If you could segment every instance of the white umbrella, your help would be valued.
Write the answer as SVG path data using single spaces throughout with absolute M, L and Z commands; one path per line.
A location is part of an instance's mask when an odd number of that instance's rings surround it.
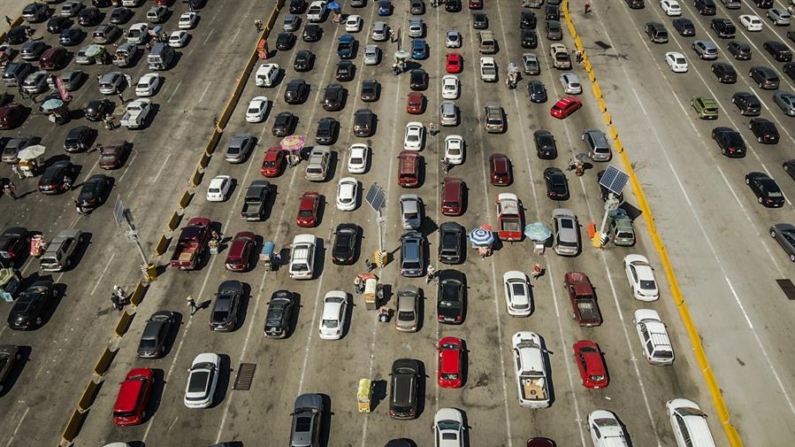
M 41 145 L 33 145 L 21 150 L 18 154 L 18 158 L 21 160 L 31 160 L 36 159 L 43 155 L 46 150 L 45 146 Z

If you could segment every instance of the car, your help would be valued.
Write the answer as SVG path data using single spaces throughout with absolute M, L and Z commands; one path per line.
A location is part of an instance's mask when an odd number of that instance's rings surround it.
M 484 124 L 485 130 L 489 133 L 502 133 L 505 129 L 505 118 L 504 111 L 500 105 L 496 103 L 484 103 Z
M 588 414 L 588 423 L 587 427 L 591 435 L 594 447 L 611 446 L 625 446 L 629 445 L 625 431 L 615 414 L 609 411 L 603 410 L 595 410 Z
M 752 55 L 751 48 L 747 43 L 739 41 L 730 41 L 727 45 L 727 49 L 732 56 L 737 60 L 750 60 Z
M 458 165 L 463 164 L 465 153 L 465 143 L 463 137 L 459 135 L 450 135 L 445 138 L 445 154 L 444 159 L 448 161 L 451 165 Z
M 542 81 L 538 80 L 532 80 L 527 83 L 528 94 L 530 101 L 534 103 L 542 103 L 546 102 L 548 98 L 546 89 Z M 573 75 L 564 75 L 570 77 L 572 76 L 577 77 Z M 561 82 L 563 82 L 563 78 L 561 76 Z M 568 81 L 571 78 L 567 78 Z M 581 92 L 581 86 L 580 88 L 580 94 Z
M 596 343 L 590 340 L 578 340 L 573 346 L 575 362 L 577 364 L 583 386 L 590 389 L 600 389 L 608 386 L 609 381 L 603 355 Z
M 2 156 L 2 161 L 6 163 L 13 164 L 18 163 L 19 161 L 18 155 L 21 150 L 33 144 L 35 140 L 31 138 L 23 136 L 19 136 L 8 141 L 3 149 Z
M 28 243 L 29 239 L 27 229 L 22 227 L 9 227 L 4 230 L 2 234 L 0 234 L 0 258 L 3 262 L 10 261 L 13 263 L 20 259 L 24 251 L 29 250 Z M 7 267 L 11 267 L 9 264 Z
M 306 0 L 290 0 L 289 7 L 289 12 L 292 14 L 296 14 L 303 13 L 306 9 L 308 5 Z
M 333 263 L 339 265 L 352 265 L 355 261 L 356 249 L 359 243 L 360 235 L 359 227 L 355 224 L 349 223 L 344 223 L 336 226 L 334 241 L 331 254 Z
M 459 216 L 463 214 L 465 209 L 466 193 L 466 183 L 460 178 L 445 177 L 442 182 L 441 195 L 441 211 L 443 215 L 450 216 Z
M 366 45 L 364 49 L 363 60 L 364 64 L 372 66 L 372 65 L 376 65 L 379 63 L 381 56 L 381 51 L 379 47 L 375 45 Z
M 636 300 L 647 302 L 657 301 L 659 298 L 659 292 L 652 268 L 647 258 L 641 255 L 635 254 L 631 254 L 624 257 L 623 264 L 633 295 Z
M 400 270 L 400 274 L 405 277 L 420 277 L 425 275 L 425 237 L 418 231 L 412 230 L 404 232 L 400 239 L 401 245 L 401 252 L 399 264 Z
M 535 29 L 537 25 L 537 19 L 535 13 L 531 11 L 522 11 L 520 15 L 519 25 L 520 29 Z
M 423 124 L 419 122 L 410 122 L 406 125 L 404 137 L 404 149 L 418 151 L 422 150 L 423 143 L 424 139 L 425 129 Z
M 175 313 L 170 311 L 157 311 L 147 320 L 140 339 L 137 350 L 137 356 L 142 359 L 159 358 L 165 355 L 167 348 L 167 344 L 171 335 L 172 331 L 176 326 L 177 319 Z
M 667 43 L 669 39 L 667 30 L 663 24 L 658 22 L 647 22 L 644 27 L 644 31 L 650 38 L 651 42 L 663 44 L 663 43 Z
M 377 7 L 378 7 L 377 12 L 378 16 L 390 16 L 392 13 L 392 4 L 390 0 L 378 0 Z
M 346 90 L 342 85 L 334 83 L 336 84 L 330 84 L 324 91 L 324 96 L 322 105 L 325 111 L 337 111 L 342 109 L 345 102 Z
M 391 418 L 404 420 L 416 418 L 418 405 L 417 398 L 420 376 L 420 365 L 418 361 L 413 359 L 398 359 L 393 362 L 390 374 L 391 378 L 391 389 L 389 403 L 389 414 Z
M 552 133 L 546 130 L 541 129 L 534 132 L 534 140 L 537 154 L 540 159 L 555 159 L 557 156 L 557 148 L 555 139 Z
M 465 300 L 466 285 L 463 273 L 455 270 L 443 270 L 437 273 L 439 279 L 437 293 L 437 319 L 439 323 L 448 324 L 459 324 L 463 323 L 466 305 Z
M 103 98 L 89 101 L 89 102 L 83 110 L 87 120 L 92 121 L 99 121 L 109 114 L 113 110 L 114 104 L 107 99 Z
M 433 429 L 434 431 L 434 447 L 464 447 L 464 432 L 466 428 L 463 422 L 463 416 L 460 410 L 453 408 L 440 408 L 434 415 Z M 449 7 L 451 0 L 448 0 L 444 3 Z
M 293 32 L 297 31 L 300 27 L 301 22 L 301 18 L 294 14 L 288 14 L 284 16 L 282 24 L 282 30 L 285 32 Z
M 438 357 L 437 380 L 439 387 L 444 388 L 461 388 L 463 385 L 463 374 L 465 350 L 463 344 L 463 340 L 455 337 L 448 336 L 440 339 L 438 343 Z
M 681 36 L 688 37 L 695 36 L 696 31 L 693 22 L 689 19 L 679 17 L 681 18 L 674 19 L 672 23 L 673 26 Z
M 173 48 L 183 48 L 188 42 L 190 38 L 189 34 L 184 30 L 178 30 L 172 32 L 169 36 L 168 41 L 168 45 Z
M 120 426 L 130 426 L 142 424 L 146 417 L 146 411 L 154 384 L 154 374 L 152 369 L 148 368 L 134 368 L 129 371 L 120 385 L 116 400 L 113 406 L 113 420 L 115 425 Z
M 117 72 L 111 72 L 104 75 L 100 78 L 99 85 L 99 89 L 100 93 L 107 95 L 116 94 L 120 92 L 122 87 L 125 83 L 125 78 L 123 73 L 115 71 Z
M 716 445 L 715 441 L 710 431 L 706 415 L 695 402 L 681 398 L 669 400 L 666 404 L 666 408 L 673 430 L 677 447 L 708 447 Z
M 506 302 L 506 306 L 508 314 L 513 317 L 529 317 L 533 310 L 533 305 L 530 285 L 526 275 L 522 272 L 518 271 L 509 271 L 503 274 L 503 282 Z
M 547 197 L 553 200 L 563 201 L 564 200 L 568 200 L 569 196 L 569 190 L 566 177 L 562 170 L 556 167 L 550 167 L 545 169 L 543 174 L 547 189 Z
M 135 92 L 138 97 L 148 97 L 152 96 L 156 93 L 159 88 L 161 77 L 156 73 L 147 73 L 141 77 L 135 87 Z
M 749 32 L 761 32 L 763 27 L 762 20 L 758 16 L 754 15 L 745 14 L 739 16 L 740 24 Z
M 344 291 L 335 290 L 327 293 L 323 299 L 323 304 L 320 322 L 319 323 L 319 337 L 324 340 L 339 340 L 344 332 L 345 320 L 347 314 L 348 296 Z
M 21 84 L 22 90 L 27 93 L 32 94 L 36 94 L 44 92 L 49 88 L 48 81 L 50 79 L 50 75 L 45 71 L 37 71 L 28 75 Z M 3 107 L 8 107 L 11 105 L 17 103 L 13 103 Z M 8 116 L 6 116 L 4 121 L 8 121 Z
M 246 110 L 246 121 L 250 123 L 258 123 L 264 121 L 266 115 L 269 107 L 269 101 L 267 97 L 263 96 L 259 96 L 252 98 Z
M 255 248 L 256 242 L 256 237 L 254 233 L 247 231 L 243 231 L 236 234 L 231 241 L 225 263 L 225 267 L 228 271 L 241 272 L 246 272 L 252 267 L 251 258 Z
M 420 15 L 425 13 L 425 5 L 423 1 L 421 0 L 411 0 L 410 5 L 410 13 L 413 15 Z
M 121 167 L 130 145 L 126 140 L 114 140 L 109 143 L 104 144 L 100 150 L 99 168 L 108 170 L 117 169 Z
M 34 2 L 29 4 L 25 6 L 22 12 L 22 17 L 26 22 L 32 23 L 41 22 L 49 16 L 49 9 L 47 5 L 43 3 Z
M 338 81 L 347 82 L 353 80 L 355 75 L 355 65 L 349 60 L 343 60 L 337 63 L 335 73 L 335 77 Z
M 284 100 L 289 104 L 299 104 L 304 102 L 309 90 L 308 84 L 303 79 L 293 79 L 287 85 L 284 94 Z
M 213 331 L 232 331 L 237 327 L 241 309 L 244 291 L 244 287 L 243 283 L 233 280 L 228 280 L 221 283 L 215 295 L 215 300 L 210 314 L 209 325 Z M 247 244 L 253 243 L 253 233 L 248 232 L 245 236 L 248 240 L 243 242 Z
M 481 0 L 468 0 L 468 5 L 469 9 L 482 9 L 483 7 L 483 1 Z
M 568 209 L 560 208 L 552 210 L 551 222 L 554 252 L 561 256 L 576 256 L 581 251 L 581 245 L 578 220 L 574 212 Z
M 424 39 L 413 39 L 411 43 L 411 55 L 412 59 L 421 60 L 427 58 L 427 48 L 426 43 Z
M 231 176 L 225 175 L 218 175 L 211 180 L 208 187 L 207 197 L 207 201 L 212 202 L 221 202 L 226 200 L 231 188 L 232 180 Z
M 335 143 L 339 133 L 340 126 L 338 121 L 330 117 L 325 117 L 319 120 L 315 137 L 315 141 L 319 144 L 324 145 L 329 145 Z
M 273 178 L 280 175 L 284 166 L 284 152 L 281 147 L 271 147 L 265 152 L 260 172 L 264 177 Z
M 48 50 L 49 46 L 40 40 L 32 40 L 25 43 L 19 53 L 19 57 L 27 61 L 38 61 L 44 52 Z
M 336 206 L 339 211 L 354 211 L 358 205 L 358 181 L 351 177 L 343 177 L 338 182 L 337 189 Z
M 358 137 L 369 137 L 373 135 L 375 131 L 376 116 L 370 109 L 361 109 L 354 112 L 353 123 L 353 133 Z
M 782 110 L 787 116 L 795 116 L 795 94 L 781 90 L 776 92 L 773 96 L 774 101 Z
M 217 384 L 221 366 L 221 358 L 218 354 L 212 353 L 203 353 L 195 356 L 188 373 L 188 377 L 184 399 L 184 404 L 187 408 L 196 409 L 207 408 L 212 405 L 216 391 Z
M 612 154 L 608 139 L 604 133 L 595 129 L 585 129 L 582 134 L 582 138 L 588 151 L 588 155 L 593 161 L 606 162 L 612 158 Z
M 410 86 L 411 90 L 418 91 L 422 91 L 427 89 L 428 85 L 428 75 L 424 70 L 420 69 L 413 69 L 410 73 Z
M 75 202 L 75 204 L 85 211 L 89 211 L 95 209 L 101 205 L 107 197 L 113 183 L 112 178 L 102 174 L 94 174 L 85 181 L 81 187 L 79 194 Z
M 315 276 L 314 271 L 316 252 L 318 244 L 318 238 L 310 234 L 299 234 L 294 237 L 290 249 L 290 257 L 288 274 L 291 279 L 302 280 L 310 280 Z
M 81 9 L 77 16 L 77 22 L 82 26 L 95 26 L 99 24 L 102 19 L 103 15 L 98 8 L 94 7 L 86 7 Z
M 463 59 L 459 53 L 448 53 L 445 58 L 445 68 L 447 73 L 452 74 L 456 74 L 461 72 L 463 67 Z
M 380 89 L 380 85 L 376 79 L 367 79 L 362 82 L 361 87 L 361 92 L 360 97 L 363 102 L 373 102 L 378 100 L 379 96 Z
M 582 87 L 578 78 L 576 74 L 567 73 L 560 76 L 560 82 L 563 87 L 566 94 L 582 94 Z
M 407 285 L 399 288 L 396 295 L 395 324 L 396 330 L 403 332 L 416 332 L 419 327 L 419 303 L 421 299 L 421 293 L 418 287 L 411 285 Z M 390 416 L 395 418 L 397 412 L 390 411 Z
M 445 0 L 444 4 L 445 6 L 445 11 L 448 12 L 460 12 L 462 8 L 461 1 L 462 0 Z
M 277 50 L 283 51 L 287 51 L 291 49 L 295 43 L 296 39 L 295 34 L 284 32 L 282 32 L 277 35 L 276 43 L 275 45 Z
M 772 226 L 769 231 L 770 236 L 777 241 L 784 250 L 791 261 L 795 263 L 795 226 L 787 223 L 780 223 Z M 792 173 L 793 172 L 792 168 L 787 168 L 788 172 Z M 786 169 L 787 164 L 785 164 Z
M 420 197 L 414 194 L 404 194 L 399 197 L 400 214 L 402 224 L 402 228 L 406 230 L 416 230 L 421 227 L 423 219 L 423 205 Z
M 538 44 L 538 36 L 536 31 L 532 29 L 522 29 L 520 32 L 520 39 L 522 48 L 526 48 L 531 49 L 537 48 Z
M 752 66 L 749 72 L 749 76 L 756 82 L 759 88 L 767 90 L 775 90 L 779 88 L 779 79 L 776 71 L 768 67 L 762 66 Z
M 460 32 L 456 30 L 448 30 L 446 33 L 446 37 L 445 44 L 446 48 L 460 48 L 462 43 L 462 38 Z
M 733 24 L 731 20 L 723 18 L 716 18 L 711 20 L 710 24 L 710 28 L 721 38 L 734 38 L 736 33 L 736 28 Z
M 323 396 L 319 394 L 302 394 L 296 398 L 292 415 L 292 420 L 290 440 L 290 447 L 319 447 L 321 434 L 322 422 L 324 415 L 324 411 Z
M 349 173 L 354 174 L 363 174 L 367 171 L 369 155 L 369 148 L 366 144 L 356 143 L 350 146 L 347 167 Z
M 68 46 L 74 46 L 80 44 L 86 35 L 84 31 L 79 28 L 69 28 L 62 31 L 59 36 L 59 41 L 61 45 Z
M 772 8 L 767 10 L 766 15 L 771 21 L 774 25 L 779 26 L 788 26 L 791 21 L 791 15 L 786 9 L 782 8 Z
M 323 32 L 322 28 L 318 24 L 305 24 L 302 34 L 302 39 L 306 42 L 316 42 L 320 40 L 322 36 Z
M 264 327 L 265 338 L 280 339 L 286 338 L 290 334 L 293 317 L 293 311 L 296 306 L 296 297 L 292 292 L 285 290 L 276 290 L 271 296 L 267 310 Z
M 93 139 L 95 135 L 95 130 L 87 126 L 78 126 L 69 131 L 63 145 L 66 152 L 81 152 L 90 148 Z
M 337 52 L 338 56 L 342 59 L 351 59 L 355 58 L 356 54 L 357 42 L 353 36 L 349 34 L 345 34 L 338 39 Z
M 757 142 L 764 144 L 777 144 L 780 138 L 780 135 L 775 124 L 775 123 L 763 118 L 752 118 L 749 123 L 749 128 L 757 138 Z
M 41 194 L 57 194 L 69 190 L 76 179 L 77 173 L 77 167 L 67 160 L 62 160 L 56 162 L 45 169 L 44 174 L 39 178 L 38 189 Z
M 43 325 L 45 316 L 51 305 L 55 294 L 53 283 L 48 280 L 37 280 L 20 293 L 14 302 L 8 315 L 7 322 L 10 329 L 15 330 L 24 330 L 37 329 Z
M 254 135 L 247 133 L 243 133 L 235 135 L 227 148 L 225 155 L 225 160 L 230 163 L 241 163 L 245 161 L 250 153 L 252 152 L 256 143 L 256 138 Z
M 792 53 L 789 49 L 787 45 L 781 42 L 777 41 L 767 41 L 763 43 L 763 47 L 776 61 L 781 62 L 792 62 Z
M 296 116 L 290 112 L 282 112 L 275 116 L 274 123 L 272 129 L 272 135 L 279 137 L 283 137 L 291 134 L 293 128 L 297 120 Z
M 752 93 L 744 92 L 737 92 L 731 97 L 731 102 L 737 106 L 740 110 L 740 114 L 744 116 L 758 116 L 761 111 L 761 103 L 757 96 Z
M 463 249 L 464 251 L 463 241 L 465 234 L 464 227 L 457 223 L 453 222 L 444 222 L 439 227 L 440 237 L 439 235 L 438 257 L 439 261 L 446 264 L 457 264 L 463 262 Z
M 563 35 L 562 26 L 561 22 L 557 20 L 547 20 L 545 25 L 547 38 L 552 41 L 558 41 L 563 39 Z
M 193 29 L 196 25 L 196 24 L 199 19 L 198 13 L 191 11 L 181 14 L 178 20 L 178 28 L 185 30 Z
M 391 34 L 388 24 L 382 21 L 374 22 L 372 30 L 371 36 L 374 41 L 379 42 L 385 41 L 390 38 Z
M 564 97 L 557 101 L 555 105 L 554 104 L 550 110 L 550 115 L 560 119 L 564 119 L 570 115 L 574 112 L 582 107 L 582 103 L 577 97 L 567 96 L 569 97 Z
M 733 66 L 727 63 L 720 62 L 712 63 L 711 69 L 712 73 L 716 76 L 721 83 L 731 84 L 736 83 L 737 79 L 737 73 Z
M 458 99 L 459 93 L 459 81 L 457 76 L 449 74 L 442 77 L 442 97 L 445 99 Z M 422 113 L 422 104 L 424 104 L 424 99 L 418 107 L 414 107 L 410 110 L 415 110 L 415 112 L 408 111 L 410 113 Z M 409 103 L 411 104 L 412 95 L 416 95 L 415 99 L 424 97 L 420 92 L 412 92 L 409 96 Z
M 650 364 L 663 366 L 673 364 L 675 356 L 666 328 L 657 311 L 650 309 L 637 309 L 634 313 L 633 323 L 635 326 L 643 351 L 644 357 Z
M 473 29 L 488 29 L 488 16 L 484 13 L 476 13 L 472 15 Z
M 60 15 L 64 17 L 73 17 L 77 16 L 80 11 L 85 5 L 78 1 L 67 1 L 62 4 L 60 12 Z
M 530 53 L 522 53 L 522 64 L 524 73 L 530 75 L 540 75 L 540 66 L 537 55 Z
M 319 221 L 319 212 L 322 196 L 317 192 L 312 191 L 310 192 L 304 192 L 299 199 L 299 203 L 298 212 L 296 220 L 296 224 L 300 227 L 316 227 Z
M 663 11 L 667 16 L 672 17 L 677 16 L 681 16 L 681 8 L 679 4 L 676 0 L 661 0 L 660 5 Z
M 416 38 L 423 37 L 425 33 L 425 26 L 423 20 L 419 18 L 410 18 L 409 20 L 408 33 L 408 37 L 412 38 Z
M 700 59 L 705 60 L 712 60 L 717 59 L 718 55 L 718 47 L 712 41 L 708 40 L 697 40 L 692 43 L 692 48 L 696 53 Z
M 298 72 L 304 72 L 309 71 L 313 68 L 315 59 L 314 55 L 311 51 L 307 50 L 302 50 L 297 52 L 293 63 L 294 69 Z
M 777 208 L 782 207 L 785 201 L 783 194 L 776 181 L 765 173 L 759 172 L 750 172 L 745 177 L 745 183 L 749 186 L 756 196 L 759 203 L 768 208 Z
M 512 172 L 510 159 L 506 155 L 499 153 L 490 155 L 489 160 L 489 171 L 490 183 L 495 186 L 509 186 L 512 182 Z
M 714 0 L 695 0 L 694 5 L 695 9 L 702 15 L 716 15 L 716 6 Z
M 730 157 L 740 158 L 746 156 L 746 146 L 740 133 L 728 127 L 715 127 L 712 132 L 712 137 L 717 143 L 723 155 Z
M 694 96 L 691 100 L 691 104 L 695 110 L 699 119 L 717 119 L 719 116 L 719 108 L 717 103 L 711 96 Z
M 457 126 L 459 122 L 459 114 L 458 109 L 455 103 L 451 101 L 444 101 L 440 103 L 440 124 L 443 126 Z
M 64 88 L 68 91 L 74 91 L 80 88 L 81 85 L 83 84 L 87 77 L 86 73 L 82 71 L 78 70 L 70 70 L 62 73 L 59 77 Z
M 410 92 L 407 98 L 407 104 L 406 109 L 407 113 L 412 114 L 421 114 L 424 112 L 424 108 L 426 101 L 425 96 L 420 92 Z M 444 86 L 443 89 L 443 98 L 445 94 Z

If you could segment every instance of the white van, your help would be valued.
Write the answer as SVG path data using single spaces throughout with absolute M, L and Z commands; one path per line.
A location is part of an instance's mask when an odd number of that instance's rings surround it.
M 269 64 L 264 64 L 259 67 L 255 75 L 256 83 L 256 87 L 271 87 L 275 82 L 280 72 L 280 68 L 278 64 L 268 63 Z
M 672 426 L 676 441 L 678 447 L 715 447 L 715 443 L 707 422 L 707 415 L 702 412 L 700 408 L 695 402 L 682 398 L 678 398 L 667 402 L 666 407 Z

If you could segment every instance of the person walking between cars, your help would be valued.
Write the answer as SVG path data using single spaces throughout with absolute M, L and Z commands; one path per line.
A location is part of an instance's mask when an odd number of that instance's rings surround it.
M 262 21 L 258 19 L 257 18 L 254 22 L 255 27 L 257 32 L 261 32 L 262 31 L 263 25 Z
M 540 264 L 536 263 L 533 267 L 531 275 L 533 280 L 537 280 L 543 273 L 543 268 Z
M 587 14 L 591 12 L 591 5 L 589 3 L 585 3 L 584 6 L 584 13 Z
M 16 192 L 16 185 L 10 180 L 4 184 L 4 192 L 15 200 L 17 199 L 15 192 Z
M 187 303 L 191 313 L 191 316 L 193 316 L 197 310 L 197 306 L 195 301 L 193 297 L 189 295 L 187 298 Z
M 429 266 L 427 269 L 426 284 L 430 283 L 431 281 L 435 279 L 436 275 L 436 270 L 433 266 Z
M 16 174 L 19 179 L 23 179 L 24 177 L 24 175 L 22 171 L 17 164 L 12 164 L 11 167 L 13 173 Z

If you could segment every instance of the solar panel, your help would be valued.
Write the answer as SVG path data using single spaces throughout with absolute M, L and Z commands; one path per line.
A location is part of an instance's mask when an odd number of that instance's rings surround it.
M 621 194 L 629 179 L 628 175 L 622 171 L 610 165 L 599 180 L 599 184 L 607 189 L 614 194 L 618 195 Z
M 374 211 L 379 212 L 383 206 L 385 202 L 385 194 L 383 190 L 377 183 L 373 183 L 368 189 L 366 195 L 365 200 L 370 204 Z

